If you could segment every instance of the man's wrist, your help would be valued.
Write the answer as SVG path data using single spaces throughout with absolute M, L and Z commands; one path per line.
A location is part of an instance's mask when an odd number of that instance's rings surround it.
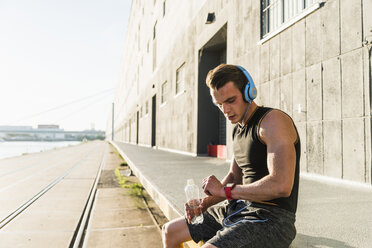
M 220 197 L 224 199 L 226 199 L 225 191 L 225 187 L 222 187 L 220 193 L 218 197 Z

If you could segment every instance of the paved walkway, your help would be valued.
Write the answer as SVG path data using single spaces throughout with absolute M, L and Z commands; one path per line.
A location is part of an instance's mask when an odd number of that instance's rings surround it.
M 370 248 L 372 243 L 372 187 L 364 187 L 301 176 L 296 226 L 298 234 L 291 247 L 347 247 Z M 208 175 L 213 174 L 220 179 L 227 173 L 229 166 L 224 160 L 207 157 L 194 157 L 118 142 L 114 144 L 146 189 L 168 218 L 172 219 L 182 215 L 185 198 L 183 189 L 187 179 L 193 178 L 195 182 L 199 182 Z
M 129 188 L 120 187 L 114 170 L 120 169 L 124 171 L 125 167 L 119 166 L 124 162 L 115 151 L 112 146 L 107 145 L 106 158 L 106 162 L 101 174 L 97 189 L 97 192 L 88 226 L 86 239 L 84 243 L 84 247 L 92 248 L 127 247 L 158 247 L 162 247 L 160 229 L 155 225 L 154 220 L 147 208 L 146 203 L 154 210 L 151 200 L 145 202 L 142 197 L 138 197 L 134 196 Z M 125 185 L 129 185 L 138 182 L 137 178 L 131 176 L 125 178 Z

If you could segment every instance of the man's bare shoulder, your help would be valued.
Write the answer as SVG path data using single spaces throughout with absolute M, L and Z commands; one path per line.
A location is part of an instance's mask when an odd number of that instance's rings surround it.
M 272 139 L 276 140 L 279 139 L 283 139 L 295 142 L 297 139 L 297 132 L 293 122 L 289 115 L 282 111 L 277 109 L 273 109 L 266 114 L 261 121 L 259 128 L 259 136 L 262 141 L 267 142 Z

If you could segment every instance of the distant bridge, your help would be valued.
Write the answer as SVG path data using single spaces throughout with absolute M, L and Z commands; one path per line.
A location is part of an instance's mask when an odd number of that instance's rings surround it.
M 7 141 L 47 141 L 78 140 L 89 139 L 87 140 L 96 139 L 105 139 L 105 132 L 103 131 L 92 130 L 76 131 L 66 131 L 62 129 L 0 129 L 0 139 Z

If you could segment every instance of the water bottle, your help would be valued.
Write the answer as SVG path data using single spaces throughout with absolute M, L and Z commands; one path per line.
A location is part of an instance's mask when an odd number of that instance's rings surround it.
M 193 179 L 188 179 L 187 182 L 185 189 L 186 196 L 188 205 L 193 213 L 193 216 L 191 220 L 191 224 L 201 224 L 203 221 L 203 217 L 202 210 L 200 204 L 201 204 L 199 194 L 199 190 L 197 186 L 194 182 Z

